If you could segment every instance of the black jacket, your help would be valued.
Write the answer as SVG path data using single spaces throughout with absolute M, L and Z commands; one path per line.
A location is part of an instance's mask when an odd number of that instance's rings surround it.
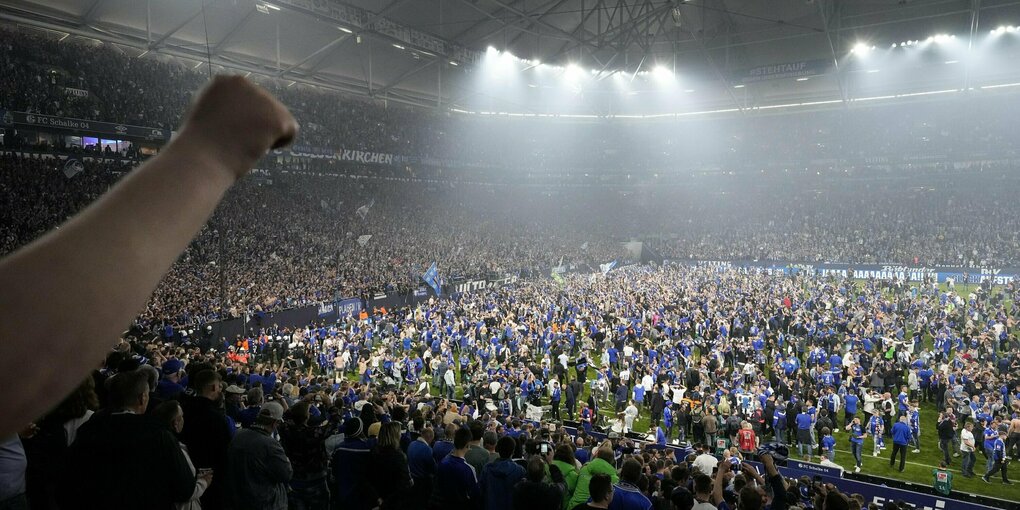
M 187 502 L 195 489 L 196 478 L 188 464 L 178 442 L 171 432 L 147 416 L 128 413 L 111 414 L 104 411 L 96 414 L 78 430 L 77 438 L 70 448 L 65 466 L 63 490 L 59 496 L 66 508 L 102 508 L 107 509 L 136 508 L 171 509 L 175 502 Z

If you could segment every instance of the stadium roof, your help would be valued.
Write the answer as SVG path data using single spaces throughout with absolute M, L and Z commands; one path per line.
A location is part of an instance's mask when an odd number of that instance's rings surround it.
M 675 93 L 690 93 L 686 108 L 744 108 L 795 102 L 844 102 L 858 97 L 953 89 L 1020 81 L 1020 68 L 1013 57 L 971 65 L 971 56 L 997 26 L 1020 25 L 1020 0 L 335 0 L 0 0 L 0 19 L 117 44 L 143 55 L 160 52 L 197 63 L 210 59 L 214 66 L 249 71 L 383 99 L 441 108 L 476 109 L 483 103 L 494 109 L 543 109 L 523 99 L 488 94 L 476 80 L 489 47 L 514 55 L 518 72 L 527 73 L 542 64 L 561 70 L 573 65 L 590 71 L 596 82 L 616 73 L 632 81 L 654 69 L 667 69 L 686 83 Z M 955 36 L 953 51 L 947 43 L 944 54 L 897 61 L 896 66 L 879 69 L 852 57 L 855 46 L 878 55 L 900 50 L 901 42 L 918 41 L 918 53 L 938 35 Z M 601 115 L 609 108 L 605 100 L 590 99 L 576 110 Z

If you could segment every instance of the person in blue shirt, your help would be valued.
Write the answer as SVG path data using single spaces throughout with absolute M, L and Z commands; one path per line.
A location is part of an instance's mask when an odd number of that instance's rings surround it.
M 903 386 L 898 396 L 897 401 L 897 406 L 898 418 L 906 415 L 908 411 L 909 407 L 908 400 L 908 388 L 905 386 Z
M 851 448 L 851 452 L 853 455 L 856 463 L 855 472 L 860 472 L 862 465 L 862 452 L 864 440 L 868 435 L 862 425 L 859 417 L 854 417 L 851 423 L 846 426 L 846 430 L 850 431 L 850 436 L 849 440 Z
M 991 471 L 994 465 L 994 448 L 995 442 L 998 438 L 998 433 L 994 423 L 992 420 L 985 420 L 986 426 L 983 432 L 983 447 L 986 458 L 987 458 L 986 471 Z
M 834 462 L 835 454 L 835 444 L 836 442 L 831 433 L 831 430 L 827 427 L 823 427 L 822 430 L 821 448 L 823 457 L 828 459 L 830 462 Z
M 907 417 L 909 425 L 911 429 L 912 439 L 911 443 L 914 447 L 911 453 L 920 453 L 920 442 L 919 438 L 920 432 L 920 410 L 917 402 L 910 402 L 910 406 Z
M 440 462 L 437 469 L 435 488 L 432 493 L 432 504 L 442 508 L 481 508 L 482 500 L 477 474 L 472 466 L 465 461 L 464 457 L 469 447 L 468 443 L 472 440 L 472 432 L 466 428 L 458 428 L 454 435 L 454 450 Z
M 775 409 L 772 424 L 776 441 L 781 444 L 785 444 L 785 439 L 786 435 L 785 431 L 787 423 L 787 419 L 786 408 L 782 401 L 777 401 Z
M 813 421 L 811 416 L 808 412 L 808 408 L 802 405 L 800 413 L 796 416 L 798 451 L 801 457 L 805 457 L 810 463 L 813 443 L 811 433 Z M 807 452 L 805 456 L 805 451 Z
M 637 460 L 627 459 L 621 468 L 620 475 L 620 482 L 614 486 L 613 496 L 608 506 L 608 510 L 652 510 L 652 501 L 637 487 L 642 474 L 642 466 Z
M 904 469 L 908 443 L 909 445 L 912 440 L 912 436 L 906 415 L 901 416 L 896 423 L 892 425 L 893 447 L 892 454 L 890 460 L 890 467 L 894 466 L 897 455 L 900 455 L 899 470 L 901 473 Z
M 998 472 L 1001 473 L 1001 480 L 1003 484 L 1009 485 L 1012 483 L 1008 480 L 1007 469 L 1008 466 L 1006 456 L 1006 442 L 1007 432 L 1001 429 L 993 443 L 992 454 L 990 460 L 992 463 L 990 468 L 982 478 L 986 483 L 990 483 L 990 477 Z
M 422 428 L 419 437 L 409 443 L 407 451 L 407 459 L 409 472 L 413 482 L 413 492 L 420 495 L 429 494 L 437 466 L 431 445 L 434 438 L 434 430 L 430 428 Z
M 873 413 L 867 425 L 867 433 L 871 435 L 874 439 L 873 456 L 876 457 L 879 455 L 881 449 L 885 449 L 884 440 L 884 422 L 881 417 L 880 412 L 876 409 Z
M 844 398 L 844 416 L 845 418 L 844 427 L 849 426 L 856 416 L 860 399 L 854 392 L 848 392 Z

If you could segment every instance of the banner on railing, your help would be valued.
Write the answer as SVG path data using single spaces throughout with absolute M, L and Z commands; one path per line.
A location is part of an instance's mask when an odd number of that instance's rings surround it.
M 341 148 L 337 149 L 325 148 L 303 145 L 295 145 L 285 149 L 274 150 L 275 155 L 288 155 L 292 157 L 297 157 L 317 159 L 326 159 L 367 164 L 394 165 L 406 164 L 410 159 L 406 157 L 388 153 L 376 152 Z
M 350 298 L 331 302 L 323 303 L 318 306 L 317 314 L 319 319 L 330 320 L 334 320 L 357 316 L 363 309 L 363 304 L 361 300 L 357 298 Z
M 0 124 L 27 126 L 42 129 L 50 129 L 105 136 L 135 138 L 140 139 L 165 141 L 170 139 L 171 131 L 163 129 L 78 119 L 61 117 L 31 113 L 0 110 Z

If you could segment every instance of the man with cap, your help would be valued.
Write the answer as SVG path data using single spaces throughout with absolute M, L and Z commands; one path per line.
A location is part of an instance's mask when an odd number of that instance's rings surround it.
M 370 460 L 372 444 L 364 438 L 367 432 L 360 417 L 351 417 L 344 422 L 343 426 L 344 440 L 334 451 L 331 462 L 334 484 L 331 493 L 334 501 L 343 502 L 343 508 L 354 510 L 368 510 L 378 505 L 378 497 L 369 482 L 368 473 L 365 468 Z
M 161 377 L 157 384 L 155 391 L 157 396 L 164 401 L 175 398 L 179 394 L 185 391 L 185 387 L 180 384 L 181 377 L 184 367 L 184 363 L 176 359 L 170 359 L 163 363 L 161 370 Z
M 254 423 L 264 402 L 264 395 L 262 386 L 255 386 L 248 390 L 246 396 L 246 407 L 239 411 L 238 423 L 244 428 L 250 428 Z
M 271 510 L 287 510 L 287 485 L 293 474 L 292 466 L 281 444 L 272 436 L 283 419 L 284 410 L 282 404 L 275 402 L 268 402 L 262 406 L 254 424 L 251 428 L 240 431 L 231 443 L 228 451 L 227 480 L 234 507 Z
M 239 423 L 240 419 L 240 415 L 243 408 L 242 396 L 246 393 L 244 389 L 234 384 L 231 384 L 224 390 L 225 394 L 225 412 L 235 423 Z

